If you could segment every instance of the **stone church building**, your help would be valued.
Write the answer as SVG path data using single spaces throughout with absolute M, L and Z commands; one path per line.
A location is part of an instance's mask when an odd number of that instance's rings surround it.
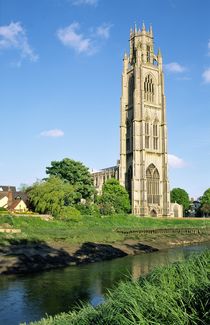
M 166 106 L 166 101 L 164 91 L 163 61 L 160 49 L 155 55 L 154 46 L 154 41 L 152 27 L 147 31 L 143 23 L 142 30 L 135 28 L 130 30 L 130 53 L 124 55 L 123 63 L 122 82 L 122 89 L 120 109 L 120 159 L 116 166 L 104 169 L 93 174 L 95 187 L 100 194 L 103 185 L 106 180 L 113 177 L 119 179 L 121 185 L 125 187 L 129 194 L 131 202 L 133 214 L 143 216 L 182 216 L 182 207 L 176 204 L 170 204 L 170 192 L 168 174 L 167 137 Z

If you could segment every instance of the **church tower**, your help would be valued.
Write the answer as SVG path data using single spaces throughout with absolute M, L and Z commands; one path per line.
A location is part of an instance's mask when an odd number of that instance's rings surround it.
M 144 23 L 141 30 L 135 26 L 134 30 L 130 29 L 130 51 L 129 55 L 125 54 L 123 61 L 122 85 L 121 108 L 120 137 L 120 155 L 119 178 L 121 185 L 125 186 L 129 193 L 132 205 L 132 213 L 141 216 L 170 216 L 170 194 L 168 176 L 167 141 L 166 108 L 166 102 L 164 92 L 164 82 L 162 58 L 160 50 L 158 50 L 157 56 L 154 52 L 154 43 L 152 27 L 147 32 Z

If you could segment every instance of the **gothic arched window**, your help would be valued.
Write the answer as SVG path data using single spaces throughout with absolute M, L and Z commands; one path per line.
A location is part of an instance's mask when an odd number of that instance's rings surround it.
M 132 177 L 133 177 L 132 173 L 133 175 L 132 171 L 132 167 L 131 165 L 128 169 L 127 176 L 127 190 L 130 198 L 131 200 L 132 186 Z
M 146 171 L 147 189 L 147 202 L 150 204 L 159 204 L 160 200 L 159 189 L 160 178 L 159 173 L 157 169 L 154 164 L 150 164 Z
M 150 62 L 150 47 L 151 46 L 147 45 L 147 62 Z
M 154 83 L 152 78 L 151 75 L 147 75 L 144 82 L 144 99 L 149 102 L 154 102 L 154 94 L 155 96 L 154 89 Z
M 132 130 L 131 123 L 128 119 L 127 121 L 126 136 L 126 150 L 129 151 L 131 150 L 132 146 Z
M 146 121 L 145 124 L 145 147 L 147 150 L 150 146 L 150 126 L 149 121 Z
M 132 105 L 133 104 L 133 100 L 134 84 L 134 76 L 132 75 L 129 79 L 128 95 L 129 105 Z
M 155 122 L 153 125 L 153 148 L 154 150 L 158 150 L 158 124 Z

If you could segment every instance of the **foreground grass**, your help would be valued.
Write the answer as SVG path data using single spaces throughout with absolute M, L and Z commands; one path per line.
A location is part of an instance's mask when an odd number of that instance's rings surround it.
M 37 322 L 29 323 L 33 325 L 90 325 L 94 324 L 101 325 L 122 325 L 139 324 L 143 325 L 158 324 L 182 325 L 187 324 L 205 325 L 209 324 L 210 316 L 210 252 L 206 252 L 201 255 L 195 256 L 189 260 L 184 262 L 176 263 L 170 266 L 158 268 L 144 278 L 141 278 L 137 281 L 133 282 L 131 281 L 123 282 L 107 295 L 105 303 L 94 309 L 91 305 L 85 305 L 78 309 L 68 313 L 63 313 L 54 317 L 49 317 Z
M 200 219 L 196 220 L 184 219 L 169 219 L 145 218 L 140 218 L 130 215 L 120 215 L 116 216 L 99 217 L 93 216 L 82 216 L 65 221 L 59 220 L 44 221 L 39 218 L 31 217 L 22 217 L 0 216 L 0 225 L 7 222 L 15 228 L 21 228 L 21 235 L 15 235 L 16 240 L 17 239 L 37 240 L 50 242 L 51 241 L 65 242 L 71 244 L 78 244 L 89 241 L 109 243 L 123 240 L 125 239 L 125 235 L 116 232 L 116 228 L 125 229 L 159 228 L 170 228 L 201 227 L 210 226 L 210 219 Z M 12 235 L 0 234 L 0 244 L 6 243 L 8 238 Z

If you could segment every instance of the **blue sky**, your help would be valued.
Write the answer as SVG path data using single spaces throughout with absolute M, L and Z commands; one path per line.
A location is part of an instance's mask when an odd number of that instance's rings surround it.
M 119 157 L 119 111 L 121 88 L 122 59 L 124 51 L 128 50 L 129 29 L 136 23 L 141 25 L 144 20 L 147 29 L 152 22 L 156 51 L 160 46 L 165 66 L 165 89 L 167 101 L 168 138 L 170 166 L 169 171 L 171 187 L 180 187 L 186 189 L 192 197 L 200 196 L 210 185 L 210 173 L 209 169 L 210 153 L 210 2 L 206 0 L 153 0 L 149 1 L 133 0 L 0 0 L 0 90 L 1 138 L 0 183 L 19 186 L 22 182 L 29 184 L 45 176 L 45 169 L 52 160 L 60 160 L 66 157 L 81 161 L 94 170 L 114 165 Z

